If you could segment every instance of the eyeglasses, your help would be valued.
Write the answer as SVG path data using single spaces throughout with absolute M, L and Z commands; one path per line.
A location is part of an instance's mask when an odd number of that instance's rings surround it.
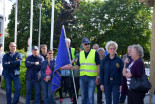
M 50 54 L 54 54 L 52 53 L 47 53 Z
M 91 45 L 88 43 L 86 44 L 84 45 Z

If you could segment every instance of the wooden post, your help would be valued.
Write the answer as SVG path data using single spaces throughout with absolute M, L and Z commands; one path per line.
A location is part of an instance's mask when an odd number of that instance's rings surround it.
M 152 89 L 150 90 L 150 94 L 153 94 L 155 89 L 155 46 L 154 48 L 155 42 L 155 4 L 154 2 L 153 11 L 153 17 L 152 21 L 153 19 L 152 24 L 152 29 L 151 42 L 151 49 L 150 62 L 150 66 L 151 64 L 150 69 L 150 81 L 152 85 Z M 152 97 L 150 97 L 150 102 L 151 104 Z
M 150 94 L 153 94 L 155 89 L 155 47 L 154 49 L 155 41 L 155 1 L 154 3 L 155 0 L 139 0 L 140 3 L 145 2 L 146 5 L 150 7 L 153 7 L 153 11 L 152 24 L 152 28 L 151 43 L 151 48 L 150 63 L 150 81 L 152 85 L 152 87 L 150 91 Z M 151 104 L 152 96 L 150 96 L 149 103 Z

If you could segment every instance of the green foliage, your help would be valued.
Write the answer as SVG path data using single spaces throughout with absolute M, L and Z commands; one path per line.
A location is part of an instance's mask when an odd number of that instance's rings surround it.
M 25 77 L 26 71 L 27 70 L 25 64 L 25 58 L 23 58 L 22 63 L 20 67 L 20 76 L 21 88 L 20 95 L 24 97 L 26 97 L 26 81 Z M 5 84 L 3 79 L 2 81 L 2 85 L 1 86 L 4 90 L 5 88 Z M 14 85 L 12 81 L 12 92 L 15 92 Z M 33 89 L 32 98 L 33 100 L 34 97 L 34 91 Z
M 33 12 L 33 31 L 32 44 L 34 45 L 38 45 L 39 24 L 39 13 L 40 15 L 39 8 L 36 6 L 41 3 L 42 4 L 41 13 L 41 36 L 41 44 L 47 44 L 48 48 L 50 45 L 51 27 L 51 18 L 52 4 L 52 0 L 34 0 L 33 5 L 34 5 Z M 55 3 L 55 13 L 54 21 L 55 19 L 54 34 L 54 47 L 56 48 L 58 47 L 58 43 L 61 32 L 62 25 L 65 25 L 67 33 L 70 30 L 68 26 L 72 21 L 73 23 L 72 18 L 73 20 L 72 12 L 74 12 L 74 10 L 76 3 L 73 2 L 72 5 L 67 3 L 63 0 L 56 0 Z M 28 1 L 22 0 L 18 0 L 18 23 L 18 28 L 17 43 L 18 49 L 23 49 L 27 50 L 27 41 L 30 35 L 30 0 Z M 14 24 L 15 18 L 14 20 L 15 14 L 15 10 L 13 6 L 12 7 L 11 13 L 9 16 L 8 32 L 9 34 L 5 39 L 5 50 L 9 50 L 8 47 L 10 42 L 14 40 Z
M 71 29 L 71 37 L 74 41 L 71 42 L 77 47 L 81 46 L 79 41 L 84 37 L 87 37 L 91 39 L 92 44 L 98 43 L 100 47 L 104 47 L 107 41 L 112 40 L 117 42 L 119 47 L 118 48 L 118 54 L 121 55 L 125 54 L 127 51 L 127 46 L 129 45 L 136 44 L 140 44 L 144 48 L 145 54 L 145 59 L 149 59 L 150 49 L 150 37 L 151 35 L 150 24 L 152 16 L 151 13 L 151 9 L 143 4 L 137 2 L 139 1 L 135 0 L 109 0 L 105 1 L 101 1 L 89 2 L 81 1 L 78 8 L 74 11 L 75 23 Z

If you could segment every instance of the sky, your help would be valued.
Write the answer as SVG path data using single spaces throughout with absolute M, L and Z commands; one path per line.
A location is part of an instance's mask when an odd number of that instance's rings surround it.
M 8 22 L 8 16 L 11 12 L 12 7 L 13 3 L 17 0 L 5 0 L 5 12 L 6 19 L 5 28 L 7 26 Z M 4 0 L 0 0 L 0 15 L 3 15 L 4 7 L 4 3 L 3 2 Z

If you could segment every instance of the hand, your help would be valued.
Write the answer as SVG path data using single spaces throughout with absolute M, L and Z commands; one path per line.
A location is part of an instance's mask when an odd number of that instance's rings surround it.
M 99 78 L 96 77 L 96 85 L 99 85 Z
M 122 90 L 122 86 L 120 86 L 120 92 Z
M 71 63 L 73 64 L 75 60 L 72 60 Z
M 129 63 L 130 59 L 128 58 L 125 59 L 125 64 L 128 63 Z
M 103 93 L 104 90 L 104 85 L 100 85 L 100 88 Z
M 39 65 L 39 62 L 35 62 L 35 65 Z
M 70 69 L 72 72 L 74 70 L 74 66 L 71 66 Z
M 9 60 L 7 63 L 8 64 L 10 64 Z
M 45 79 L 46 77 L 46 81 L 47 83 L 50 79 L 51 81 L 51 76 L 46 76 Z

